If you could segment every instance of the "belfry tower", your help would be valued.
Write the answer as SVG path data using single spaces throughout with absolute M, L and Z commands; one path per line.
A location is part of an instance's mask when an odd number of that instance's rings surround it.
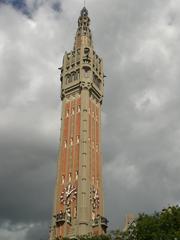
M 99 235 L 106 232 L 107 224 L 107 220 L 104 216 L 104 208 L 102 184 L 102 164 L 101 141 L 101 109 L 103 97 L 104 77 L 102 60 L 95 52 L 93 46 L 91 31 L 89 27 L 90 23 L 87 9 L 84 7 L 81 12 L 78 22 L 78 26 L 73 51 L 65 53 L 61 70 L 61 89 L 62 109 L 60 143 L 60 147 L 58 163 L 53 215 L 52 225 L 50 231 L 50 240 L 57 240 L 63 237 L 75 238 L 80 235 Z

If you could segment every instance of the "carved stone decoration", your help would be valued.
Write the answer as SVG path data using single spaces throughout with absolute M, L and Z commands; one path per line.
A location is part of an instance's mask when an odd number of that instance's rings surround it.
M 88 89 L 88 91 L 91 87 L 92 83 L 83 81 L 80 83 L 80 88 L 83 89 Z
M 71 224 L 71 209 L 69 208 L 66 209 L 67 223 L 70 224 Z
M 98 191 L 93 185 L 91 188 L 90 197 L 90 199 L 92 206 L 93 209 L 95 209 L 99 208 L 100 201 Z

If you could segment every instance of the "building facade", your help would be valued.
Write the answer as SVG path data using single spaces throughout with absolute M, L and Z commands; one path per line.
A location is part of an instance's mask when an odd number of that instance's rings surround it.
M 53 217 L 50 232 L 50 240 L 57 240 L 63 237 L 76 238 L 80 235 L 98 235 L 106 233 L 107 224 L 107 220 L 104 216 L 104 208 L 102 178 L 102 163 L 101 140 L 101 111 L 103 96 L 104 81 L 103 64 L 102 58 L 97 55 L 93 47 L 92 36 L 90 28 L 90 20 L 87 9 L 84 7 L 81 12 L 78 22 L 78 27 L 75 39 L 74 47 L 72 51 L 68 53 L 66 52 L 63 59 L 63 64 L 61 68 L 61 98 L 62 102 L 61 125 L 59 156 L 57 170 L 57 174 L 54 204 Z

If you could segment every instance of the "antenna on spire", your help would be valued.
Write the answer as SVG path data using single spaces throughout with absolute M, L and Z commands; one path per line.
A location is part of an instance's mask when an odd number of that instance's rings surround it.
M 86 6 L 86 0 L 84 0 L 84 6 L 82 10 L 81 11 L 81 16 L 88 16 L 88 9 L 87 11 L 85 4 Z

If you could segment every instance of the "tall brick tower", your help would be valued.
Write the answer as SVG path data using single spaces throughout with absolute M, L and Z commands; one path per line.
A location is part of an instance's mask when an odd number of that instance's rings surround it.
M 57 171 L 57 175 L 52 225 L 50 231 L 50 240 L 57 240 L 63 237 L 75 238 L 80 235 L 92 234 L 93 235 L 99 235 L 106 232 L 107 224 L 107 220 L 104 216 L 103 189 L 102 188 L 102 164 L 101 141 L 101 109 L 103 97 L 104 78 L 103 67 L 103 61 L 95 52 L 93 46 L 91 31 L 89 27 L 90 23 L 87 9 L 84 7 L 81 12 L 78 22 L 78 26 L 73 51 L 65 53 L 61 70 L 61 88 L 62 110 L 61 124 L 60 147 Z

